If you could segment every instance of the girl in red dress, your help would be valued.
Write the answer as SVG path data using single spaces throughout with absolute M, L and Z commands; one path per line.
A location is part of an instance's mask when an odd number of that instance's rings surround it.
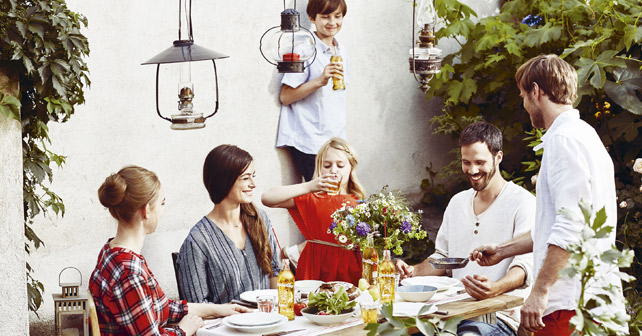
M 301 254 L 296 271 L 296 280 L 346 281 L 356 285 L 361 277 L 361 256 L 358 250 L 348 250 L 343 246 L 338 244 L 334 236 L 328 229 L 332 222 L 331 215 L 345 203 L 356 206 L 357 200 L 365 198 L 365 191 L 358 181 L 355 171 L 358 161 L 355 153 L 351 147 L 345 140 L 338 138 L 332 138 L 322 146 L 317 155 L 314 177 L 311 181 L 293 185 L 274 187 L 262 194 L 262 203 L 269 207 L 286 208 L 301 231 L 306 240 L 306 244 Z M 341 178 L 338 195 L 333 195 L 333 182 L 337 177 Z

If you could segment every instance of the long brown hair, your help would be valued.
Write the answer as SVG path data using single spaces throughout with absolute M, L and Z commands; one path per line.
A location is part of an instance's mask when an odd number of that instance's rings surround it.
M 364 199 L 366 195 L 366 191 L 362 186 L 359 181 L 356 174 L 356 168 L 358 164 L 357 156 L 354 150 L 346 140 L 337 137 L 333 137 L 320 148 L 316 157 L 314 177 L 315 178 L 319 176 L 322 169 L 324 157 L 329 148 L 333 148 L 344 152 L 351 166 L 351 169 L 347 189 L 348 194 L 353 194 L 359 199 Z
M 249 153 L 244 150 L 232 145 L 219 145 L 210 151 L 205 160 L 203 168 L 203 181 L 211 199 L 214 204 L 220 203 L 229 193 L 238 178 L 247 168 L 253 160 Z M 266 274 L 271 275 L 272 271 L 271 261 L 273 256 L 273 252 L 269 244 L 268 233 L 265 225 L 259 214 L 259 211 L 253 203 L 240 204 L 240 218 L 252 244 L 258 264 Z
M 137 211 L 146 205 L 151 204 L 155 201 L 161 186 L 160 182 L 156 174 L 144 168 L 137 166 L 126 166 L 118 172 L 107 177 L 98 190 L 99 199 L 102 205 L 108 208 L 112 216 L 119 221 L 129 222 Z

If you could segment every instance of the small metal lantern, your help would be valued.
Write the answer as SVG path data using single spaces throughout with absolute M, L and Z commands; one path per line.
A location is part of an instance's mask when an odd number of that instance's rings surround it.
M 172 46 L 142 64 L 156 64 L 156 105 L 157 113 L 161 118 L 172 122 L 171 128 L 177 130 L 196 129 L 205 127 L 205 120 L 217 113 L 219 107 L 218 94 L 218 84 L 215 60 L 230 57 L 200 46 L 194 43 L 191 16 L 191 0 L 189 0 L 189 9 L 187 10 L 188 36 L 188 40 L 181 40 L 181 13 L 180 8 L 182 8 L 181 0 L 179 0 L 179 27 L 178 36 L 179 40 L 174 41 Z M 202 112 L 195 112 L 192 102 L 194 95 L 194 86 L 191 80 L 191 67 L 190 62 L 202 61 L 211 59 L 214 69 L 214 78 L 216 94 L 215 109 L 210 115 L 204 117 Z M 171 119 L 162 115 L 159 108 L 159 72 L 161 64 L 169 64 L 172 63 L 180 63 L 180 77 L 178 85 L 178 114 L 171 114 Z
M 76 267 L 65 267 L 59 274 L 59 284 L 62 289 L 61 294 L 52 294 L 55 310 L 55 336 L 89 336 L 89 328 L 88 324 L 89 314 L 89 308 L 87 304 L 87 294 L 81 293 L 79 289 L 82 283 L 82 274 Z M 74 269 L 78 272 L 79 278 L 79 282 L 61 282 L 62 273 L 68 269 Z
M 436 13 L 433 5 L 432 0 L 422 0 L 419 9 L 419 15 L 417 15 L 417 24 L 421 29 L 418 35 L 418 39 L 416 42 L 417 48 L 413 40 L 413 47 L 410 51 L 410 56 L 409 60 L 410 66 L 410 72 L 414 74 L 416 80 L 421 83 L 420 87 L 425 93 L 430 87 L 427 83 L 432 79 L 434 75 L 440 73 L 441 69 L 441 57 L 442 51 L 435 47 L 435 41 L 434 28 L 436 20 Z M 415 10 L 416 0 L 413 0 L 413 21 L 415 21 Z M 415 35 L 414 22 L 413 24 L 413 38 Z
M 299 24 L 300 18 L 299 12 L 294 9 L 285 9 L 281 14 L 281 25 L 273 27 L 266 31 L 261 38 L 260 43 L 260 50 L 263 57 L 270 63 L 277 66 L 277 70 L 281 73 L 300 73 L 304 71 L 304 62 L 310 59 L 316 57 L 316 43 L 314 37 L 311 32 Z

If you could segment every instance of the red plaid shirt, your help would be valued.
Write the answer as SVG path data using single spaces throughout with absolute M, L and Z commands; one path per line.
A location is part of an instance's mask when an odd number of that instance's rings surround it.
M 123 248 L 109 248 L 109 240 L 100 252 L 96 267 L 91 276 L 89 287 L 95 302 L 101 331 L 101 335 L 186 335 L 178 326 L 171 328 L 165 327 L 168 322 L 179 322 L 188 312 L 188 307 L 186 301 L 180 301 L 168 300 L 152 273 L 149 269 L 143 256 Z

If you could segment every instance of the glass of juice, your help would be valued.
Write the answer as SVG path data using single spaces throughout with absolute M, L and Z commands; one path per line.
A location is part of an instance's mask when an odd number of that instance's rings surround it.
M 340 190 L 340 187 L 342 179 L 342 175 L 338 174 L 330 176 L 330 180 L 329 182 L 331 185 L 327 193 L 330 195 L 338 195 Z
M 378 315 L 378 303 L 374 302 L 363 302 L 359 304 L 360 306 L 361 315 L 363 322 L 367 324 L 370 323 L 377 323 Z

